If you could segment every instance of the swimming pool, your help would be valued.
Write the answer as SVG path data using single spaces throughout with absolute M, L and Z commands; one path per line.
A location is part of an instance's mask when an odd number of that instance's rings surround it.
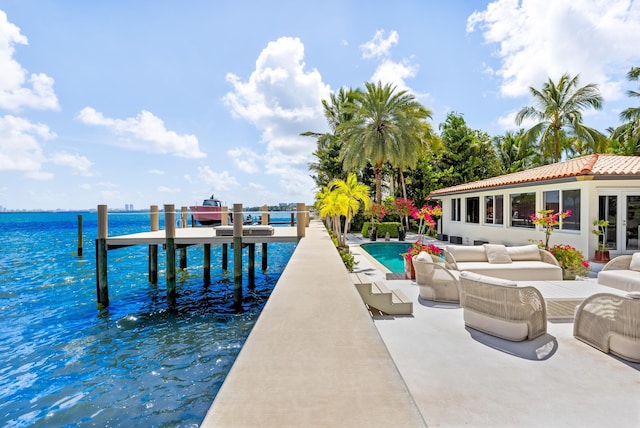
M 393 273 L 401 273 L 405 272 L 404 265 L 404 259 L 400 254 L 406 252 L 411 245 L 409 242 L 381 242 L 377 243 L 371 243 L 361 244 L 360 247 L 380 263 Z

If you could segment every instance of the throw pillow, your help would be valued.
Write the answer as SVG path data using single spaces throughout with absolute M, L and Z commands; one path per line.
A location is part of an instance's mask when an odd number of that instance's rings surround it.
M 632 255 L 632 257 L 629 269 L 632 270 L 636 271 L 640 271 L 640 252 L 637 252 Z
M 509 255 L 505 246 L 497 244 L 483 244 L 487 257 L 489 263 L 494 264 L 502 264 L 511 263 L 512 261 Z

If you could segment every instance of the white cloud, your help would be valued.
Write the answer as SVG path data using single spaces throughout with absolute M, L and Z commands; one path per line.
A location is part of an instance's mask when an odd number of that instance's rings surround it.
M 385 30 L 377 30 L 373 38 L 360 46 L 362 53 L 362 58 L 367 59 L 377 57 L 385 57 L 388 55 L 391 48 L 399 42 L 399 35 L 397 31 L 393 30 L 386 39 L 384 38 Z
M 107 118 L 101 113 L 90 107 L 84 107 L 76 117 L 82 122 L 88 125 L 103 126 L 116 135 L 122 136 L 124 140 L 119 141 L 120 146 L 130 149 L 143 151 L 151 153 L 168 154 L 186 158 L 202 158 L 207 156 L 200 150 L 197 137 L 190 134 L 180 135 L 173 131 L 167 130 L 163 121 L 148 111 L 143 110 L 135 117 L 123 119 L 117 119 Z
M 57 98 L 53 89 L 54 80 L 50 77 L 43 73 L 33 74 L 27 78 L 27 71 L 13 58 L 16 44 L 28 45 L 28 39 L 20 33 L 20 28 L 8 21 L 6 13 L 0 9 L 0 108 L 12 111 L 19 111 L 23 108 L 48 109 L 58 110 L 59 106 Z M 28 81 L 29 85 L 24 85 Z
M 72 168 L 78 174 L 84 176 L 91 176 L 90 168 L 93 164 L 89 159 L 84 156 L 61 152 L 54 154 L 51 158 L 51 162 L 57 165 L 66 166 Z
M 30 178 L 39 180 L 46 179 L 51 179 L 51 175 L 40 171 L 42 164 L 46 162 L 46 157 L 43 152 L 41 141 L 52 139 L 56 136 L 45 124 L 35 124 L 25 119 L 9 115 L 0 118 L 0 171 L 23 171 Z
M 316 147 L 316 141 L 312 138 L 299 136 L 304 131 L 326 132 L 327 128 L 322 109 L 321 100 L 328 99 L 331 92 L 329 86 L 323 83 L 320 73 L 314 69 L 309 71 L 305 69 L 304 56 L 304 46 L 298 38 L 284 37 L 269 43 L 256 60 L 256 67 L 247 80 L 243 81 L 236 75 L 229 73 L 226 80 L 233 86 L 233 91 L 225 95 L 224 100 L 234 116 L 251 122 L 261 133 L 261 142 L 266 145 L 264 153 L 233 151 L 229 152 L 241 169 L 253 172 L 259 167 L 256 163 L 259 159 L 266 173 L 280 176 L 285 183 L 292 179 L 291 171 L 295 171 L 295 176 L 307 176 L 303 185 L 308 187 L 305 196 L 309 194 L 313 186 L 308 174 L 308 164 L 313 158 L 312 154 Z
M 149 172 L 148 173 L 152 175 L 163 175 L 166 173 L 162 170 L 156 169 L 151 169 L 147 171 Z
M 211 170 L 209 166 L 198 167 L 198 176 L 200 184 L 206 184 L 208 187 L 213 189 L 217 192 L 228 191 L 235 187 L 239 186 L 239 184 L 235 178 L 229 175 L 228 171 L 217 173 Z
M 87 183 L 85 183 L 78 186 L 78 187 L 83 190 L 87 190 L 88 191 L 92 189 L 91 185 Z
M 411 91 L 404 79 L 415 77 L 417 72 L 417 66 L 409 64 L 406 60 L 400 63 L 389 60 L 385 60 L 378 66 L 371 79 L 374 82 L 391 83 L 395 85 L 398 91 L 404 90 Z
M 247 148 L 239 148 L 235 149 L 227 150 L 227 153 L 233 160 L 236 166 L 242 171 L 249 174 L 259 172 L 260 168 L 259 170 L 257 163 L 260 161 L 261 157 L 259 154 L 252 150 Z
M 484 11 L 474 13 L 468 18 L 467 27 L 469 33 L 480 27 L 486 43 L 500 45 L 497 54 L 502 64 L 495 74 L 502 79 L 501 93 L 506 96 L 515 97 L 529 94 L 529 87 L 539 87 L 550 78 L 555 81 L 565 72 L 573 75 L 580 74 L 581 84 L 596 83 L 605 99 L 617 99 L 623 97 L 621 86 L 626 71 L 640 59 L 640 30 L 640 2 L 627 0 L 568 0 L 538 1 L 498 0 L 489 4 Z

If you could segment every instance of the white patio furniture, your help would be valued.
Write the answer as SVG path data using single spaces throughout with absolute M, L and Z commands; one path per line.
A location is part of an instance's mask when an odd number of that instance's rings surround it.
M 577 310 L 574 323 L 574 337 L 606 353 L 610 353 L 633 362 L 640 362 L 640 293 L 634 292 L 624 296 L 607 293 L 596 294 L 584 300 Z
M 454 270 L 450 270 L 445 267 L 445 261 L 439 257 L 433 256 L 425 252 L 422 252 L 416 256 L 414 256 L 412 260 L 416 275 L 416 283 L 419 287 L 419 294 L 421 298 L 432 301 L 456 303 L 460 302 L 458 279 L 461 272 Z
M 607 263 L 598 274 L 598 283 L 611 287 L 617 288 L 626 291 L 640 291 L 640 252 L 629 255 L 623 255 L 616 257 Z
M 465 325 L 494 336 L 513 341 L 531 340 L 546 333 L 547 327 L 546 307 L 542 295 L 536 288 L 528 286 L 520 287 L 513 281 L 500 279 L 465 271 L 460 273 L 460 302 L 463 308 L 463 314 Z

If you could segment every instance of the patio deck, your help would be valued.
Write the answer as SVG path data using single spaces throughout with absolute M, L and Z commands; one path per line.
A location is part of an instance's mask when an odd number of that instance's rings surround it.
M 574 338 L 572 322 L 549 321 L 547 334 L 532 341 L 513 343 L 465 327 L 461 308 L 457 305 L 431 302 L 419 299 L 416 283 L 408 280 L 385 280 L 387 274 L 354 246 L 353 250 L 359 263 L 355 269 L 377 280 L 384 280 L 388 288 L 398 288 L 415 301 L 413 316 L 374 316 L 374 322 L 428 426 L 521 427 L 600 427 L 605 426 L 640 427 L 640 366 L 601 352 Z
M 412 316 L 370 316 L 323 227 L 313 220 L 306 237 L 302 239 L 246 342 L 203 423 L 202 427 L 397 427 L 410 428 L 424 426 L 519 427 L 640 427 L 640 366 L 603 353 L 572 337 L 572 322 L 548 322 L 548 334 L 530 342 L 512 343 L 464 327 L 461 310 L 457 305 L 435 304 L 418 299 L 418 288 L 409 280 L 386 280 L 386 271 L 353 246 L 352 251 L 359 263 L 355 269 L 385 283 L 390 288 L 399 288 L 414 301 Z

